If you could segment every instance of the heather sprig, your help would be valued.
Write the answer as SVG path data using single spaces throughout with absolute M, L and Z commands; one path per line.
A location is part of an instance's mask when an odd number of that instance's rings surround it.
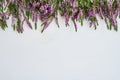
M 14 30 L 20 33 L 23 33 L 24 29 L 24 23 L 28 23 L 27 24 L 30 29 L 33 29 L 33 24 L 32 26 L 31 21 L 34 22 L 34 26 L 36 30 L 37 28 L 37 22 L 40 21 L 43 23 L 41 24 L 42 28 L 41 32 L 42 32 L 49 27 L 50 23 L 55 19 L 55 21 L 59 28 L 58 14 L 65 19 L 65 25 L 68 26 L 69 26 L 69 22 L 70 20 L 73 21 L 75 31 L 77 31 L 77 27 L 79 27 L 80 26 L 76 24 L 76 22 L 80 22 L 82 26 L 83 24 L 83 20 L 87 20 L 90 24 L 90 27 L 94 26 L 93 27 L 96 29 L 99 23 L 97 17 L 98 17 L 105 21 L 106 25 L 108 30 L 112 30 L 113 28 L 116 32 L 118 29 L 118 24 L 117 19 L 120 15 L 120 1 L 118 0 L 0 0 L 0 25 L 1 29 L 5 30 L 8 27 L 7 22 L 8 19 L 11 19 L 12 23 L 11 27 L 12 26 Z M 10 17 L 12 18 L 9 18 Z

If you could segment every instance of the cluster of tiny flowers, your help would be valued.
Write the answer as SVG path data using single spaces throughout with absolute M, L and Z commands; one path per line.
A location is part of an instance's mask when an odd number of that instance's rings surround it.
M 7 20 L 10 19 L 11 19 L 12 23 L 11 25 L 15 31 L 20 32 L 18 33 L 23 33 L 24 29 L 24 23 L 26 23 L 30 29 L 33 29 L 33 25 L 31 24 L 31 20 L 34 24 L 35 29 L 37 29 L 37 22 L 40 21 L 43 23 L 41 24 L 42 28 L 41 32 L 42 32 L 49 27 L 50 23 L 55 19 L 56 23 L 58 26 L 59 28 L 58 13 L 59 13 L 61 17 L 63 17 L 65 20 L 65 25 L 68 26 L 69 26 L 69 22 L 70 20 L 73 22 L 75 30 L 76 32 L 78 26 L 76 23 L 76 22 L 80 22 L 82 26 L 83 24 L 83 20 L 87 20 L 89 23 L 90 27 L 94 27 L 96 29 L 99 24 L 98 21 L 97 17 L 98 17 L 105 21 L 108 30 L 114 29 L 116 32 L 118 29 L 117 17 L 118 19 L 120 15 L 120 1 L 118 0 L 0 0 L 0 28 L 4 30 L 8 27 Z

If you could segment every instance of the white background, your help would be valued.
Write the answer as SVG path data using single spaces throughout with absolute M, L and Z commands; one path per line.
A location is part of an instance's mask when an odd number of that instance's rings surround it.
M 19 33 L 13 31 L 11 27 L 7 28 L 6 31 L 0 30 L 0 80 L 120 80 L 120 28 L 118 32 L 112 31 L 107 30 L 106 27 L 105 23 L 102 21 L 99 22 L 100 25 L 99 25 L 97 30 L 94 30 L 94 28 L 89 28 L 89 24 L 85 21 L 83 26 L 82 28 L 78 22 L 77 26 L 78 24 L 78 32 L 76 32 L 75 33 L 73 24 L 71 21 L 69 27 L 65 27 L 64 23 L 64 19 L 60 18 L 59 23 L 61 27 L 59 28 L 58 29 L 53 20 L 49 27 L 42 35 L 40 32 L 40 28 L 39 28 L 35 31 L 36 30 L 31 30 L 26 26 L 25 25 L 25 30 L 23 34 L 17 34 Z

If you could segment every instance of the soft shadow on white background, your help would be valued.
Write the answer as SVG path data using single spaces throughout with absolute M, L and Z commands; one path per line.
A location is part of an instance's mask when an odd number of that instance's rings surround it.
M 47 30 L 42 34 L 40 32 L 40 28 L 37 29 L 39 30 L 30 30 L 26 25 L 25 28 L 25 32 L 22 34 L 17 34 L 19 33 L 13 31 L 11 27 L 9 25 L 9 28 L 4 31 L 0 30 L 0 80 L 120 80 L 120 28 L 118 32 L 112 31 L 107 30 L 104 22 L 102 21 L 99 22 L 100 25 L 99 25 L 97 30 L 94 30 L 94 28 L 89 28 L 89 24 L 85 21 L 85 23 L 83 27 L 82 28 L 78 22 L 78 32 L 73 31 L 75 29 L 71 21 L 70 24 L 72 26 L 66 27 L 65 26 L 63 20 L 64 19 L 59 19 L 59 22 L 61 27 L 59 28 L 55 25 L 54 20 L 51 24 Z

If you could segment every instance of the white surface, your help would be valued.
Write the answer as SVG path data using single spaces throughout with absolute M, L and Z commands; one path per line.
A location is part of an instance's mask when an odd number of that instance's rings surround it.
M 87 23 L 82 27 L 79 26 L 77 34 L 74 30 L 73 24 L 70 21 L 71 25 L 71 26 L 67 28 L 63 25 L 63 19 L 58 20 L 60 21 L 61 28 L 57 28 L 57 27 L 54 22 L 48 28 L 42 35 L 39 28 L 37 31 L 33 30 L 28 29 L 30 28 L 25 27 L 25 31 L 23 34 L 19 34 L 13 31 L 12 32 L 12 28 L 9 28 L 4 31 L 0 30 L 0 80 L 120 80 L 120 28 L 118 32 L 112 31 L 108 31 L 105 26 L 104 22 L 100 21 L 100 25 L 99 25 L 97 30 L 96 31 L 91 28 L 87 28 L 89 27 Z

